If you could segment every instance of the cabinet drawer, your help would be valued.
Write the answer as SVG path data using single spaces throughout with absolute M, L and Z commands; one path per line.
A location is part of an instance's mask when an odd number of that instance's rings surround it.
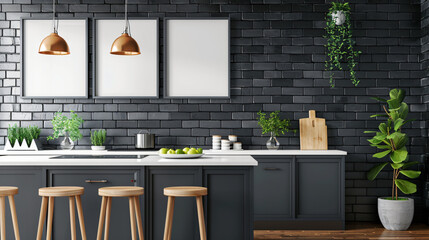
M 259 162 L 259 166 L 254 169 L 254 211 L 257 218 L 263 220 L 264 218 L 269 216 L 270 219 L 276 218 L 283 219 L 292 217 L 292 172 L 291 161 L 284 161 L 282 162 Z
M 82 202 L 85 219 L 86 230 L 88 239 L 95 239 L 98 226 L 98 221 L 101 203 L 101 198 L 98 194 L 98 189 L 102 187 L 113 186 L 134 186 L 141 185 L 140 180 L 140 169 L 134 169 L 125 170 L 115 169 L 95 170 L 87 169 L 81 169 L 69 170 L 56 169 L 52 170 L 48 170 L 48 184 L 51 186 L 80 186 L 85 188 L 85 192 L 82 198 Z M 129 204 L 127 198 L 113 198 L 112 203 L 110 234 L 110 239 L 131 239 L 130 233 L 129 216 Z M 56 198 L 55 204 L 54 221 L 54 239 L 70 239 L 69 209 L 67 198 Z M 143 197 L 140 198 L 141 206 L 144 206 L 143 201 Z M 78 230 L 78 235 L 81 233 Z

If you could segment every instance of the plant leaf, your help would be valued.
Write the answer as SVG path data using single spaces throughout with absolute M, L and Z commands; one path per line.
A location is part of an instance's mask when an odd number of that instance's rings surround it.
M 372 99 L 383 102 L 387 102 L 387 100 L 382 98 L 376 97 L 371 97 L 371 99 Z
M 390 159 L 395 163 L 401 163 L 407 159 L 408 153 L 407 149 L 404 146 L 403 148 L 393 151 L 391 155 L 390 154 Z
M 388 117 L 388 115 L 386 114 L 377 114 L 369 116 L 372 118 L 377 117 Z
M 408 170 L 401 170 L 400 173 L 412 179 L 414 179 L 420 176 L 421 172 L 422 171 Z
M 367 179 L 371 181 L 375 179 L 379 173 L 388 163 L 386 162 L 387 163 L 383 163 L 376 166 L 371 169 L 367 174 Z
M 390 164 L 393 169 L 398 169 L 400 168 L 405 164 L 401 163 L 396 164 L 398 163 L 392 163 Z
M 394 130 L 397 131 L 401 128 L 404 122 L 405 121 L 401 118 L 398 118 L 394 123 Z
M 408 162 L 404 163 L 403 169 L 406 169 L 411 166 L 415 165 L 419 163 L 418 161 L 411 161 L 413 162 Z
M 395 182 L 396 186 L 404 193 L 407 194 L 411 194 L 416 192 L 417 190 L 416 184 L 410 182 L 406 180 L 400 179 L 396 179 Z
M 379 152 L 373 155 L 373 157 L 378 158 L 382 158 L 389 154 L 391 151 L 392 150 L 385 150 L 387 151 Z

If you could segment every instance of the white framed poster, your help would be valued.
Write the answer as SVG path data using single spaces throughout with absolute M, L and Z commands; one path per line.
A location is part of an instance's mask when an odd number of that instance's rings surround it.
M 229 18 L 165 18 L 164 23 L 164 97 L 169 98 L 230 98 L 230 35 Z
M 94 19 L 94 31 L 93 76 L 93 98 L 159 98 L 159 65 L 158 57 L 159 53 L 158 40 L 158 18 L 145 18 L 139 19 L 135 18 L 129 19 L 131 36 L 136 40 L 140 48 L 141 55 L 114 55 L 110 54 L 112 44 L 116 38 L 120 36 L 124 29 L 124 19 L 111 19 L 102 18 L 98 19 Z
M 58 34 L 65 39 L 70 49 L 70 55 L 46 55 L 38 53 L 39 47 L 43 39 L 52 33 L 52 19 L 38 19 L 30 18 L 21 20 L 21 96 L 24 98 L 88 98 L 88 20 L 76 18 L 72 19 L 62 19 L 58 21 Z

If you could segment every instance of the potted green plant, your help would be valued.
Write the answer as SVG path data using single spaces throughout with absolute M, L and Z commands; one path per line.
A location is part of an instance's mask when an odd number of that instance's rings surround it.
M 36 150 L 36 151 L 40 148 L 40 144 L 37 141 L 40 134 L 40 130 L 37 126 L 19 127 L 16 124 L 8 127 L 7 134 L 8 139 L 5 145 L 5 150 Z
M 258 119 L 258 124 L 262 129 L 262 134 L 270 134 L 270 137 L 266 144 L 268 150 L 276 150 L 279 148 L 280 144 L 277 139 L 277 137 L 281 134 L 285 134 L 285 132 L 287 132 L 291 131 L 295 133 L 297 129 L 292 129 L 290 128 L 291 124 L 289 119 L 285 119 L 281 120 L 279 116 L 280 111 L 271 112 L 268 118 L 267 114 L 260 111 L 259 110 L 257 121 Z
M 398 197 L 398 190 L 405 194 L 411 194 L 417 191 L 416 184 L 402 178 L 409 178 L 413 179 L 419 177 L 422 172 L 408 169 L 419 162 L 413 161 L 409 161 L 407 146 L 408 138 L 407 134 L 403 132 L 403 126 L 407 123 L 413 121 L 412 119 L 407 119 L 409 109 L 407 104 L 403 101 L 405 97 L 405 90 L 395 89 L 390 91 L 390 99 L 374 98 L 387 105 L 383 105 L 384 113 L 371 116 L 385 118 L 386 120 L 379 124 L 378 131 L 365 131 L 365 133 L 372 133 L 376 135 L 368 140 L 371 146 L 375 147 L 381 151 L 372 156 L 376 158 L 384 159 L 387 161 L 377 165 L 370 170 L 367 174 L 368 180 L 374 180 L 380 172 L 388 165 L 393 169 L 392 180 L 392 192 L 390 197 L 382 197 L 378 198 L 378 209 L 379 217 L 384 227 L 389 230 L 407 230 L 412 221 L 414 212 L 414 199 L 406 197 Z
M 79 128 L 84 121 L 82 118 L 77 115 L 74 111 L 70 111 L 70 118 L 64 115 L 60 112 L 55 113 L 53 120 L 51 121 L 53 126 L 53 135 L 48 137 L 47 140 L 51 140 L 59 138 L 60 136 L 64 136 L 63 140 L 60 144 L 60 148 L 64 150 L 72 150 L 74 147 L 74 142 L 82 138 L 82 135 Z
M 106 130 L 102 129 L 100 130 L 95 130 L 92 132 L 91 133 L 91 145 L 92 143 L 91 149 L 95 151 L 98 151 L 105 150 L 105 146 L 104 145 L 106 138 Z
M 352 35 L 350 15 L 350 6 L 348 2 L 343 3 L 339 2 L 332 2 L 331 8 L 329 10 L 326 17 L 326 34 L 323 38 L 327 39 L 326 49 L 327 59 L 325 62 L 325 71 L 329 71 L 330 86 L 335 87 L 334 78 L 334 71 L 337 70 L 343 71 L 343 62 L 347 63 L 351 81 L 356 86 L 360 83 L 356 76 L 355 68 L 357 65 L 356 59 L 361 52 L 354 50 L 355 41 L 352 39 Z

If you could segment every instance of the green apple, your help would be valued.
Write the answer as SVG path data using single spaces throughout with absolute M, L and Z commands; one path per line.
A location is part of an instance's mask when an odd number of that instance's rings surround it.
M 190 149 L 189 147 L 185 147 L 184 149 L 183 147 L 183 152 L 187 153 Z
M 177 154 L 185 154 L 185 153 L 182 149 L 178 149 L 174 152 Z
M 168 150 L 167 148 L 161 148 L 159 151 L 160 154 L 167 154 Z
M 167 153 L 168 154 L 175 154 L 175 150 L 171 149 L 169 149 Z
M 202 154 L 203 153 L 203 149 L 202 148 L 198 148 L 197 150 L 199 154 Z
M 198 152 L 195 148 L 191 148 L 187 153 L 188 154 L 198 154 Z

